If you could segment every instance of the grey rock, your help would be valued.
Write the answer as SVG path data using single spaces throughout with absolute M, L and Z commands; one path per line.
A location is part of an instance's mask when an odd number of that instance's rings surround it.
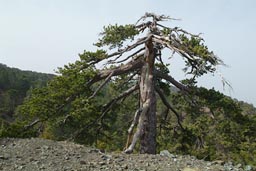
M 99 166 L 100 165 L 103 166 L 101 165 L 106 165 L 106 163 L 102 161 L 103 162 L 99 162 Z
M 82 159 L 79 163 L 82 165 L 88 164 L 87 163 L 87 162 L 83 160 Z
M 23 166 L 18 166 L 17 169 L 19 170 L 21 170 L 25 167 Z
M 188 167 L 185 168 L 181 171 L 199 171 L 199 169 L 197 168 L 186 168 Z
M 175 155 L 171 154 L 168 150 L 164 150 L 160 152 L 160 156 L 168 157 L 171 158 L 175 158 Z
M 206 162 L 208 163 L 205 165 L 210 166 L 213 164 L 211 162 Z
M 252 171 L 252 169 L 253 169 L 251 165 L 246 165 L 244 169 L 246 171 Z
M 128 169 L 128 165 L 126 164 L 125 164 L 121 166 L 123 169 Z
M 104 160 L 108 160 L 112 158 L 112 156 L 111 155 L 107 155 L 103 154 L 102 156 L 101 154 L 101 158 Z
M 242 167 L 242 163 L 241 165 L 240 163 L 236 165 L 236 168 L 241 168 Z
M 0 170 L 7 171 L 30 171 L 34 170 L 37 171 L 41 170 L 46 171 L 61 171 L 65 170 L 70 171 L 95 171 L 106 170 L 111 171 L 126 170 L 137 171 L 141 170 L 154 171 L 229 171 L 253 171 L 254 167 L 248 164 L 245 168 L 241 165 L 234 165 L 231 163 L 208 162 L 196 159 L 195 157 L 186 155 L 184 156 L 171 154 L 168 150 L 162 150 L 159 155 L 136 154 L 129 154 L 129 155 L 121 153 L 103 153 L 98 150 L 91 147 L 87 147 L 70 142 L 59 142 L 35 138 L 30 139 L 9 139 L 4 148 L 0 148 Z M 14 142 L 15 146 L 12 145 Z
M 223 165 L 225 164 L 225 162 L 221 160 L 216 160 L 212 162 L 212 164 L 216 164 Z
M 8 160 L 8 157 L 4 156 L 0 156 L 0 160 Z

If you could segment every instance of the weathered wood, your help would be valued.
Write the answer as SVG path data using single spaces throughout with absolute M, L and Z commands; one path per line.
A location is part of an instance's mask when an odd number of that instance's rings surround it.
M 139 120 L 140 115 L 142 111 L 143 110 L 139 109 L 135 112 L 134 118 L 131 125 L 130 126 L 127 132 L 128 132 L 128 135 L 126 145 L 124 149 L 124 150 L 128 149 L 129 146 L 132 140 L 132 135 L 134 128 L 137 124 Z
M 170 82 L 171 83 L 176 87 L 182 91 L 187 92 L 189 92 L 189 88 L 185 86 L 177 81 L 171 76 L 167 74 L 160 72 L 162 71 L 157 70 L 153 71 L 155 72 L 155 76 L 159 78 L 161 78 L 165 80 Z
M 139 139 L 141 139 L 141 138 L 143 131 L 143 125 L 144 127 L 143 123 L 145 116 L 148 111 L 149 107 L 149 105 L 148 100 L 146 103 L 145 101 L 144 107 L 143 105 L 142 111 L 139 117 L 138 124 L 136 131 L 132 138 L 131 144 L 129 146 L 124 152 L 128 154 L 132 153 L 136 144 Z
M 155 87 L 156 91 L 159 95 L 159 96 L 161 99 L 164 105 L 174 113 L 177 118 L 177 121 L 181 129 L 184 130 L 183 125 L 182 127 L 180 116 L 177 111 L 173 108 L 166 98 L 164 94 L 160 89 L 161 88 Z
M 154 74 L 155 54 L 154 46 L 151 38 L 149 41 L 145 43 L 145 48 L 146 46 L 145 53 L 145 63 L 141 70 L 140 87 L 140 104 L 142 108 L 147 107 L 148 109 L 145 113 L 140 116 L 139 124 L 142 124 L 140 125 L 142 126 L 137 129 L 141 129 L 140 148 L 140 153 L 156 154 L 156 98 L 154 86 L 155 84 Z
M 131 72 L 141 68 L 143 64 L 143 61 L 140 59 L 136 59 L 138 60 L 133 60 L 127 63 L 128 64 L 121 65 L 118 67 L 111 69 L 99 71 L 99 72 L 92 80 L 87 83 L 89 85 L 91 85 L 101 80 L 106 78 L 112 73 L 113 73 L 112 76 L 116 76 Z
M 151 37 L 145 44 L 145 52 L 144 56 L 145 60 L 143 67 L 141 68 L 141 72 L 139 84 L 140 94 L 140 107 L 142 111 L 139 118 L 137 129 L 133 137 L 133 139 L 130 145 L 125 151 L 127 153 L 131 153 L 133 150 L 137 141 L 140 139 L 140 153 L 156 154 L 156 97 L 154 87 L 155 82 L 154 81 L 154 70 L 155 54 L 154 47 Z
M 94 92 L 89 98 L 89 99 L 94 98 L 97 93 L 109 82 L 114 73 L 115 72 L 111 72 L 107 78 L 105 80 Z

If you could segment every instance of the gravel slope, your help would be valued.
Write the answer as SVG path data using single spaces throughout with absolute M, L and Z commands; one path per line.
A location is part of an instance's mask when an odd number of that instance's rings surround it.
M 176 156 L 171 154 L 167 151 L 163 151 L 160 155 L 146 155 L 130 154 L 130 155 L 119 153 L 102 153 L 98 150 L 90 147 L 87 147 L 70 142 L 63 141 L 59 142 L 36 138 L 31 139 L 0 139 L 0 170 L 7 171 L 42 171 L 40 170 L 49 171 L 69 171 L 110 170 L 123 170 L 146 171 L 188 171 L 216 171 L 235 170 L 240 171 L 247 170 L 249 171 L 253 169 L 249 167 L 243 169 L 241 165 L 233 166 L 231 163 L 227 164 L 220 162 L 208 162 L 200 160 L 190 156 Z

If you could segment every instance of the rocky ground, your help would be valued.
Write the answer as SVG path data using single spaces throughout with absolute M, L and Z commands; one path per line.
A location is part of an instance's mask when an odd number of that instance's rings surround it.
M 220 161 L 210 162 L 199 160 L 191 156 L 178 156 L 171 154 L 166 150 L 157 155 L 131 154 L 130 155 L 119 153 L 103 153 L 96 149 L 95 148 L 87 147 L 70 142 L 62 141 L 64 142 L 59 142 L 48 140 L 35 138 L 31 139 L 0 139 L 0 170 L 7 171 L 75 171 L 106 170 L 113 171 L 117 170 L 150 171 L 225 171 L 249 171 L 254 169 L 250 166 L 243 166 L 239 164 L 234 166 L 232 163 L 225 163 Z

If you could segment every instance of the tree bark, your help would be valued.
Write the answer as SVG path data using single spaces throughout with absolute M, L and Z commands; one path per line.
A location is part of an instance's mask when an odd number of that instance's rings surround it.
M 136 132 L 134 133 L 132 141 L 130 145 L 125 151 L 125 153 L 132 153 L 133 150 L 137 141 L 140 140 L 140 153 L 156 154 L 156 101 L 155 88 L 154 71 L 155 55 L 156 55 L 154 47 L 152 40 L 152 36 L 148 35 L 148 40 L 145 44 L 145 51 L 143 65 L 142 63 L 140 78 L 139 82 L 140 98 L 140 105 L 141 113 L 139 117 Z
M 140 82 L 139 87 L 140 85 L 140 106 L 143 110 L 140 116 L 138 127 L 140 134 L 140 153 L 156 154 L 156 97 L 154 87 L 154 68 L 155 56 L 154 47 L 151 39 L 146 43 L 145 56 L 145 62 L 141 70 Z

